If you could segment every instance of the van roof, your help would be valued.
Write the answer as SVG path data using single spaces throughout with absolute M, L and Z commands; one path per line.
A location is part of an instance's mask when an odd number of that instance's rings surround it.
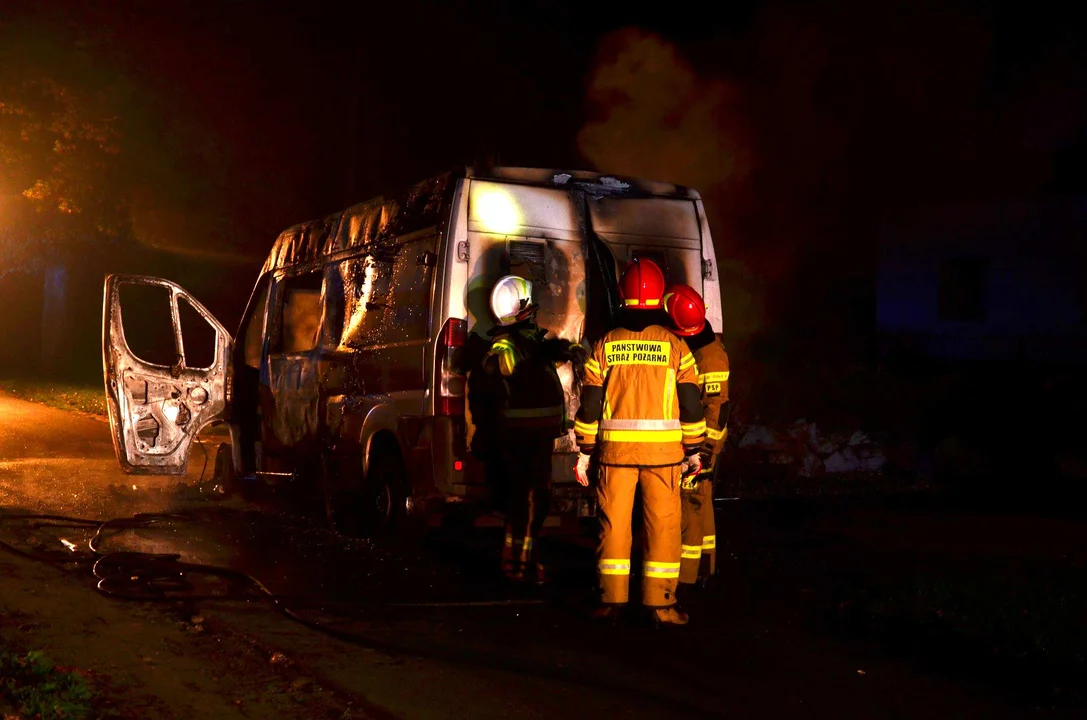
M 466 168 L 466 178 L 489 179 L 543 186 L 562 187 L 571 182 L 608 188 L 620 193 L 627 191 L 633 194 L 643 194 L 699 199 L 698 193 L 693 189 L 674 184 L 624 176 L 619 176 L 589 171 L 498 166 L 490 168 Z
M 697 191 L 680 185 L 586 171 L 497 166 L 486 168 L 465 167 L 422 181 L 394 194 L 375 197 L 319 219 L 301 223 L 284 230 L 275 241 L 260 274 L 292 266 L 313 264 L 324 257 L 346 249 L 380 244 L 405 234 L 441 224 L 441 216 L 457 180 L 467 178 L 550 187 L 582 186 L 588 194 L 685 197 L 693 200 L 700 199 Z

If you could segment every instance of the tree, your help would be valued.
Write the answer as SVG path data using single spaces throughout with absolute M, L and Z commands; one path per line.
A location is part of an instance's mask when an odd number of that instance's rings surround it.
M 88 349 L 96 347 L 94 321 L 73 317 L 70 305 L 93 307 L 91 296 L 105 271 L 142 271 L 159 264 L 158 256 L 183 254 L 202 260 L 237 259 L 235 223 L 227 205 L 233 195 L 227 169 L 228 155 L 219 136 L 190 112 L 182 93 L 142 65 L 125 43 L 117 42 L 108 26 L 42 10 L 16 21 L 0 21 L 0 281 L 15 271 L 41 278 L 43 290 L 42 355 L 47 368 L 71 346 L 65 335 L 69 326 Z
M 57 33 L 31 23 L 0 23 L 0 187 L 9 200 L 4 205 L 17 222 L 9 216 L 0 257 L 0 276 L 17 269 L 40 271 L 49 265 L 70 263 L 74 253 L 89 251 L 91 244 L 116 241 L 129 235 L 125 195 L 117 191 L 122 177 L 124 129 L 119 109 L 127 92 L 124 78 L 97 61 L 90 52 L 89 38 Z M 19 211 L 20 202 L 34 209 L 33 216 Z

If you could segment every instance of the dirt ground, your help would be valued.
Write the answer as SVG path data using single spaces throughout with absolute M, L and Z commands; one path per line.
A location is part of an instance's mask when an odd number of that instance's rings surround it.
M 871 497 L 721 504 L 718 513 L 721 575 L 691 606 L 692 626 L 676 632 L 602 628 L 590 623 L 591 539 L 553 536 L 545 545 L 557 574 L 554 588 L 540 594 L 510 590 L 494 578 L 489 562 L 499 540 L 493 528 L 450 526 L 421 543 L 388 550 L 338 536 L 290 503 L 251 503 L 207 497 L 194 489 L 204 458 L 196 451 L 187 485 L 119 474 L 104 422 L 0 396 L 0 509 L 0 538 L 29 553 L 63 554 L 65 540 L 82 549 L 90 533 L 81 528 L 38 527 L 9 517 L 16 510 L 108 518 L 167 511 L 179 516 L 161 526 L 109 532 L 103 549 L 182 554 L 185 561 L 235 568 L 256 576 L 303 617 L 342 635 L 334 637 L 293 622 L 263 600 L 147 603 L 110 599 L 97 592 L 87 566 L 47 564 L 0 552 L 0 647 L 14 651 L 43 650 L 59 664 L 93 672 L 115 718 L 441 718 L 666 717 L 1081 717 L 1085 705 L 1074 684 L 1083 676 L 1073 648 L 1084 631 L 1084 521 L 1074 513 L 1052 516 L 1010 508 L 975 509 L 938 499 Z M 204 590 L 223 590 L 223 582 L 190 576 Z M 1044 616 L 1038 623 L 1024 622 L 1021 610 Z

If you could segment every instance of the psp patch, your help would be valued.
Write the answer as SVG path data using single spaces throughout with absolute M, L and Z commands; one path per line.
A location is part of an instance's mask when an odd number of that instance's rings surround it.
M 706 382 L 705 385 L 705 389 L 706 395 L 712 397 L 721 395 L 721 382 Z

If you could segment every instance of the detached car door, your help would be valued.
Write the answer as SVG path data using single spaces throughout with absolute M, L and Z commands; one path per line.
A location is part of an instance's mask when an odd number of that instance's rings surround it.
M 234 340 L 221 324 L 197 301 L 181 287 L 164 279 L 130 275 L 109 275 L 104 283 L 103 352 L 105 386 L 114 448 L 123 471 L 128 474 L 182 475 L 186 472 L 191 444 L 196 435 L 210 423 L 227 418 L 230 402 L 230 364 Z

